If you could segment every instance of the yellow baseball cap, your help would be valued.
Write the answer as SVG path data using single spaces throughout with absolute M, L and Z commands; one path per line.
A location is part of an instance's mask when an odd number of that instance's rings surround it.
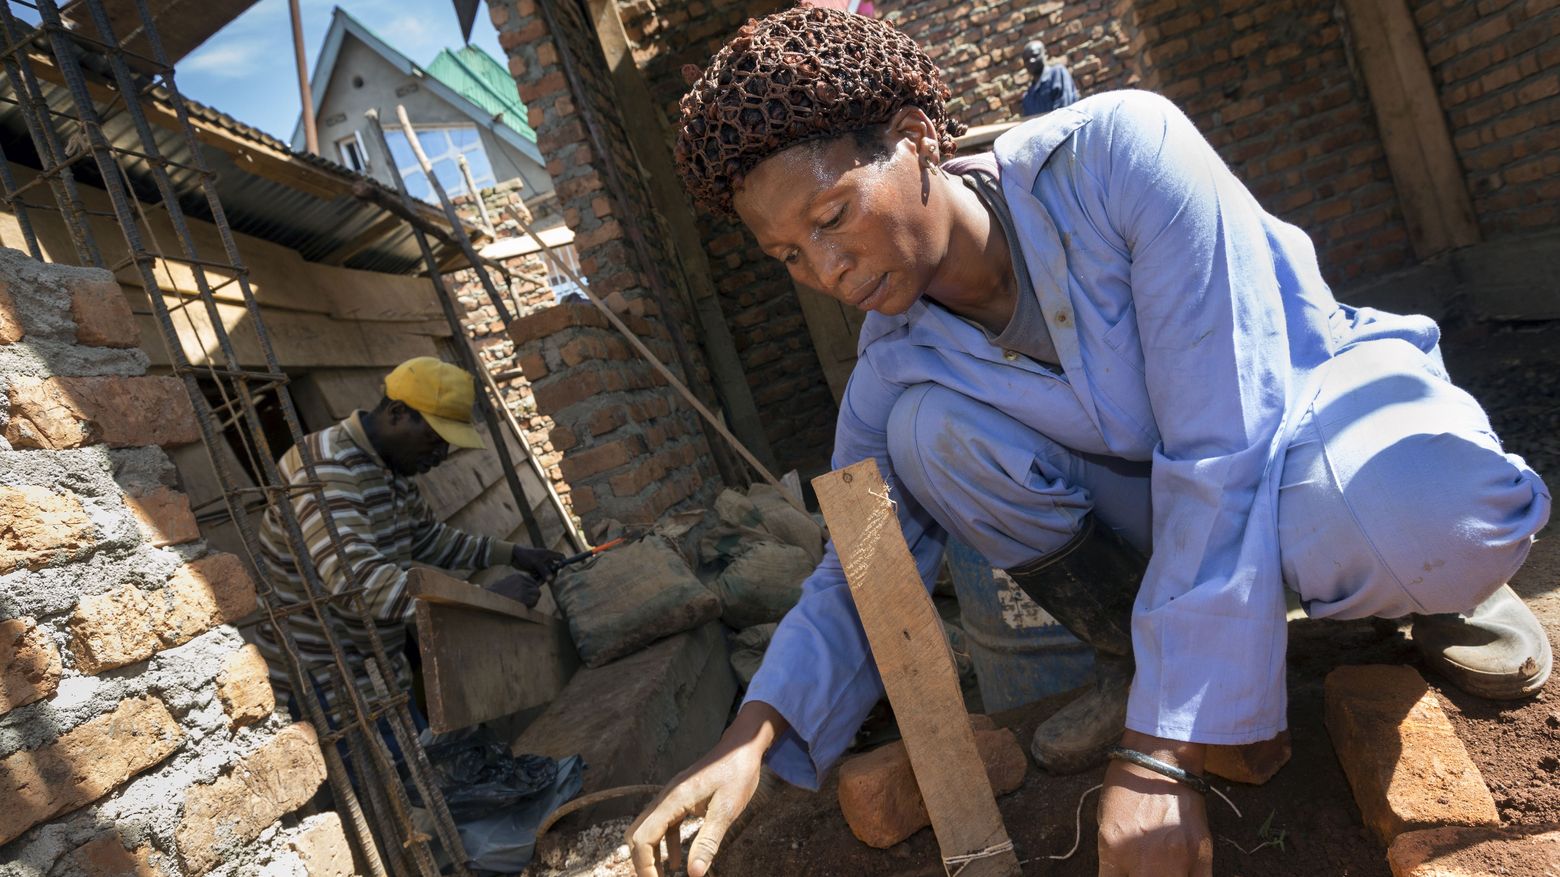
M 433 357 L 412 358 L 396 367 L 385 379 L 385 396 L 393 400 L 399 401 L 419 412 L 440 437 L 454 446 L 468 448 L 485 448 L 485 443 L 472 425 L 471 416 L 474 399 L 474 378 L 467 371 Z

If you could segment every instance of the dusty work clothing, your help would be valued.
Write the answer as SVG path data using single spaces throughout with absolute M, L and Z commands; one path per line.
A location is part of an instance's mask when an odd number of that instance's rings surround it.
M 907 541 L 929 587 L 950 530 L 1002 568 L 1025 564 L 1064 545 L 1090 511 L 1152 555 L 1133 614 L 1135 675 L 1127 727 L 1170 739 L 1231 745 L 1269 738 L 1285 727 L 1285 585 L 1299 592 L 1313 616 L 1344 617 L 1469 610 L 1517 569 L 1549 514 L 1550 494 L 1521 458 L 1503 453 L 1477 403 L 1444 379 L 1432 320 L 1339 306 L 1320 276 L 1312 244 L 1302 232 L 1265 213 L 1183 115 L 1169 101 L 1138 91 L 1091 97 L 1010 131 L 995 144 L 1002 187 L 1032 283 L 1060 368 L 995 345 L 985 332 L 924 298 L 901 316 L 869 315 L 861 333 L 858 362 L 841 405 L 833 461 L 837 467 L 874 457 L 891 486 Z M 770 763 L 786 780 L 811 788 L 838 757 L 882 690 L 832 545 L 796 607 L 782 622 L 746 697 L 774 705 L 792 728 L 771 750 Z
M 317 491 L 295 491 L 292 504 L 314 564 L 332 594 L 361 586 L 372 618 L 404 686 L 409 680 L 401 655 L 406 643 L 404 624 L 411 616 L 413 604 L 405 589 L 412 560 L 447 569 L 471 569 L 510 563 L 515 545 L 489 537 L 469 534 L 437 521 L 411 479 L 391 472 L 364 434 L 360 411 L 345 420 L 304 438 L 323 489 L 323 506 Z M 268 509 L 260 529 L 261 559 L 282 603 L 302 602 L 309 591 L 292 557 L 279 515 Z M 288 615 L 288 622 L 306 665 L 323 669 L 332 663 L 318 622 L 310 611 Z M 367 653 L 367 630 L 350 611 L 334 614 L 336 638 L 360 653 Z M 309 482 L 296 446 L 279 460 L 280 473 L 290 486 Z M 262 627 L 262 645 L 276 678 L 284 667 L 279 643 L 271 641 L 269 628 Z M 327 514 L 338 532 L 345 554 L 336 552 L 326 528 Z

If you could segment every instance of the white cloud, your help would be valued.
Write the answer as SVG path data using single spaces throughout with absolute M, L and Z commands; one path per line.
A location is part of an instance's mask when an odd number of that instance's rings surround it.
M 176 65 L 180 73 L 190 73 L 203 74 L 226 79 L 236 79 L 251 76 L 272 65 L 277 47 L 274 40 L 255 38 L 238 37 L 234 38 L 218 38 L 208 42 Z

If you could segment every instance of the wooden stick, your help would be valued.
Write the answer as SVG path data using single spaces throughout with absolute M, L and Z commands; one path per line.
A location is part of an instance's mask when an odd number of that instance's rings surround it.
M 893 709 L 947 869 L 964 877 L 1017 877 L 1020 867 L 1007 834 L 963 704 L 955 662 L 941 622 L 920 577 L 875 460 L 869 459 L 815 478 L 813 484 L 877 666 Z

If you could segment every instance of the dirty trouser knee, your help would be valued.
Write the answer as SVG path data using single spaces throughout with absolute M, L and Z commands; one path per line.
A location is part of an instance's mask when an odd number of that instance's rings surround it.
M 1437 359 L 1402 341 L 1369 342 L 1341 353 L 1333 362 L 1316 400 L 1301 420 L 1287 453 L 1280 485 L 1278 516 L 1282 568 L 1286 585 L 1298 593 L 1310 617 L 1318 618 L 1400 617 L 1414 613 L 1462 612 L 1473 608 L 1501 586 L 1523 563 L 1535 534 L 1547 521 L 1551 497 L 1539 477 L 1517 456 L 1504 453 L 1481 408 L 1472 397 L 1446 380 Z
M 935 384 L 919 384 L 907 390 L 895 404 L 888 425 L 888 453 L 899 481 L 947 531 L 980 553 L 999 570 L 1022 566 L 1057 551 L 1074 539 L 1090 513 L 1128 545 L 1147 555 L 1150 543 L 1149 464 L 1079 453 L 1064 447 L 992 407 Z

